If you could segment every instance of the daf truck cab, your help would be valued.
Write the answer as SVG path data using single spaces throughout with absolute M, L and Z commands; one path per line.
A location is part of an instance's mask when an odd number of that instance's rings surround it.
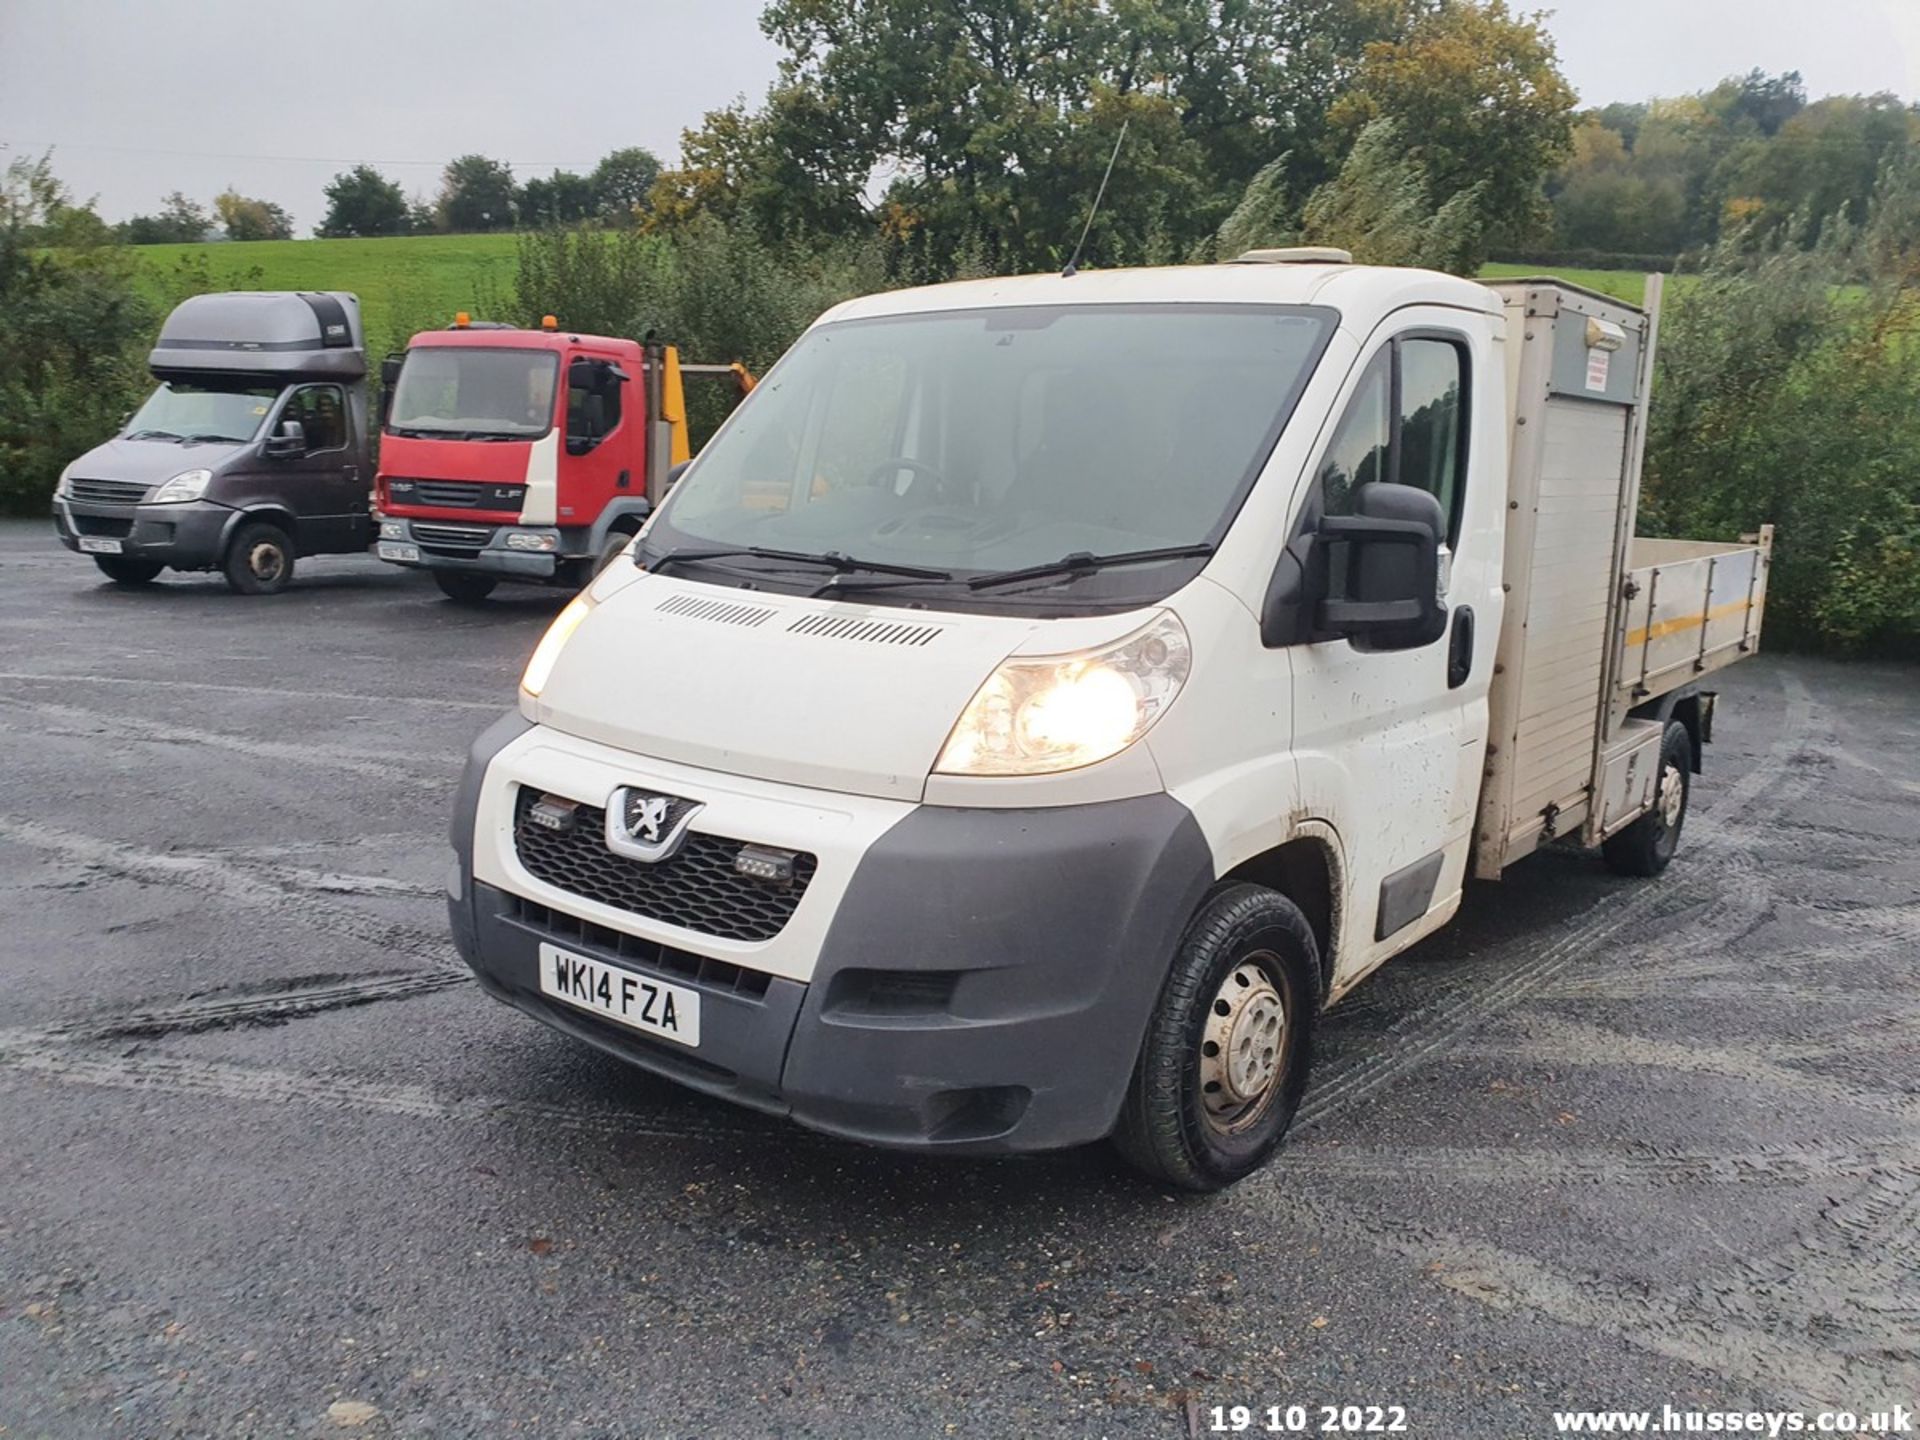
M 107 577 L 124 586 L 148 585 L 166 569 L 221 572 L 233 590 L 248 594 L 276 593 L 290 583 L 299 556 L 364 552 L 372 541 L 365 349 L 358 299 L 347 292 L 232 292 L 191 297 L 168 315 L 148 362 L 159 385 L 117 436 L 71 462 L 57 484 L 53 505 L 57 534 L 65 548 L 90 556 Z
M 744 391 L 753 381 L 742 366 L 682 366 L 673 346 L 561 331 L 551 315 L 534 331 L 460 314 L 449 330 L 418 333 L 391 367 L 376 493 L 379 559 L 430 572 L 447 597 L 466 604 L 484 600 L 503 579 L 577 588 L 630 543 L 665 490 L 674 467 L 690 458 L 682 370 L 731 375 Z
M 560 1030 L 686 1085 L 856 1141 L 956 1154 L 1037 1150 L 1109 1138 L 1151 1176 L 1202 1191 L 1233 1183 L 1271 1155 L 1301 1100 L 1322 1010 L 1456 914 L 1472 872 L 1491 877 L 1551 840 L 1599 847 L 1618 869 L 1651 876 L 1673 857 L 1714 707 L 1700 680 L 1757 645 L 1769 546 L 1636 540 L 1631 534 L 1655 326 L 1646 313 L 1552 280 L 1490 286 L 1426 271 L 1355 266 L 1338 253 L 1281 251 L 1220 265 L 974 281 L 853 300 L 820 318 L 710 441 L 634 546 L 558 616 L 527 663 L 517 707 L 475 743 L 455 810 L 451 919 L 458 946 L 489 993 Z

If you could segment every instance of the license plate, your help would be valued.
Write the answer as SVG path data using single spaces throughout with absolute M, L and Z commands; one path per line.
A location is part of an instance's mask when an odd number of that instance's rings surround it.
M 123 554 L 123 543 L 120 539 L 82 536 L 78 540 L 79 550 L 85 553 L 104 554 Z
M 378 557 L 384 560 L 416 562 L 420 560 L 420 551 L 418 545 L 389 542 L 379 542 L 377 546 Z
M 639 1031 L 697 1048 L 700 1038 L 700 995 L 696 991 L 610 966 L 542 942 L 539 948 L 539 982 L 542 993 Z

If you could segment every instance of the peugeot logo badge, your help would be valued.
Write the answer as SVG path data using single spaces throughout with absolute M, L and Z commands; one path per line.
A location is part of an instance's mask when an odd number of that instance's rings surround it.
M 614 853 L 646 863 L 657 863 L 672 857 L 684 842 L 691 822 L 704 805 L 684 798 L 623 786 L 614 791 L 606 808 L 606 843 Z

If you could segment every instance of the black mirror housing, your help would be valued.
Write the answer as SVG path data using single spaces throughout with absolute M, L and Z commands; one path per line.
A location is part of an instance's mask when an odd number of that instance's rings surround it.
M 303 456 L 307 451 L 307 447 L 303 423 L 291 419 L 280 421 L 277 432 L 266 439 L 262 447 L 262 454 L 271 458 L 289 458 Z
M 1377 649 L 1414 649 L 1436 641 L 1446 630 L 1447 608 L 1439 594 L 1439 552 L 1447 531 L 1445 516 L 1435 496 L 1414 487 L 1375 482 L 1355 493 L 1355 515 L 1326 517 L 1317 529 L 1308 562 L 1307 582 L 1313 601 L 1314 628 L 1320 633 L 1362 639 Z

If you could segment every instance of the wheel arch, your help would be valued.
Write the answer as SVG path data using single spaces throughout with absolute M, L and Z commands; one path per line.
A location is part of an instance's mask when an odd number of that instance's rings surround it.
M 651 512 L 651 503 L 644 495 L 615 499 L 595 521 L 590 531 L 589 550 L 597 554 L 613 534 L 620 533 L 630 535 L 637 534 Z
M 1331 988 L 1344 909 L 1343 864 L 1335 832 L 1322 822 L 1304 821 L 1282 843 L 1247 858 L 1220 877 L 1216 888 L 1242 882 L 1261 885 L 1285 896 L 1304 912 L 1320 949 L 1321 999 L 1325 998 Z
M 296 554 L 299 554 L 300 528 L 298 519 L 291 510 L 277 503 L 268 503 L 237 510 L 229 518 L 223 528 L 219 546 L 220 555 L 224 557 L 239 530 L 247 524 L 262 521 L 273 524 L 287 534 Z
M 1630 712 L 1634 718 L 1655 720 L 1663 725 L 1670 721 L 1678 721 L 1686 728 L 1690 743 L 1692 773 L 1703 773 L 1703 750 L 1711 740 L 1711 723 L 1715 692 L 1703 691 L 1697 683 L 1690 683 L 1654 700 L 1649 701 Z

